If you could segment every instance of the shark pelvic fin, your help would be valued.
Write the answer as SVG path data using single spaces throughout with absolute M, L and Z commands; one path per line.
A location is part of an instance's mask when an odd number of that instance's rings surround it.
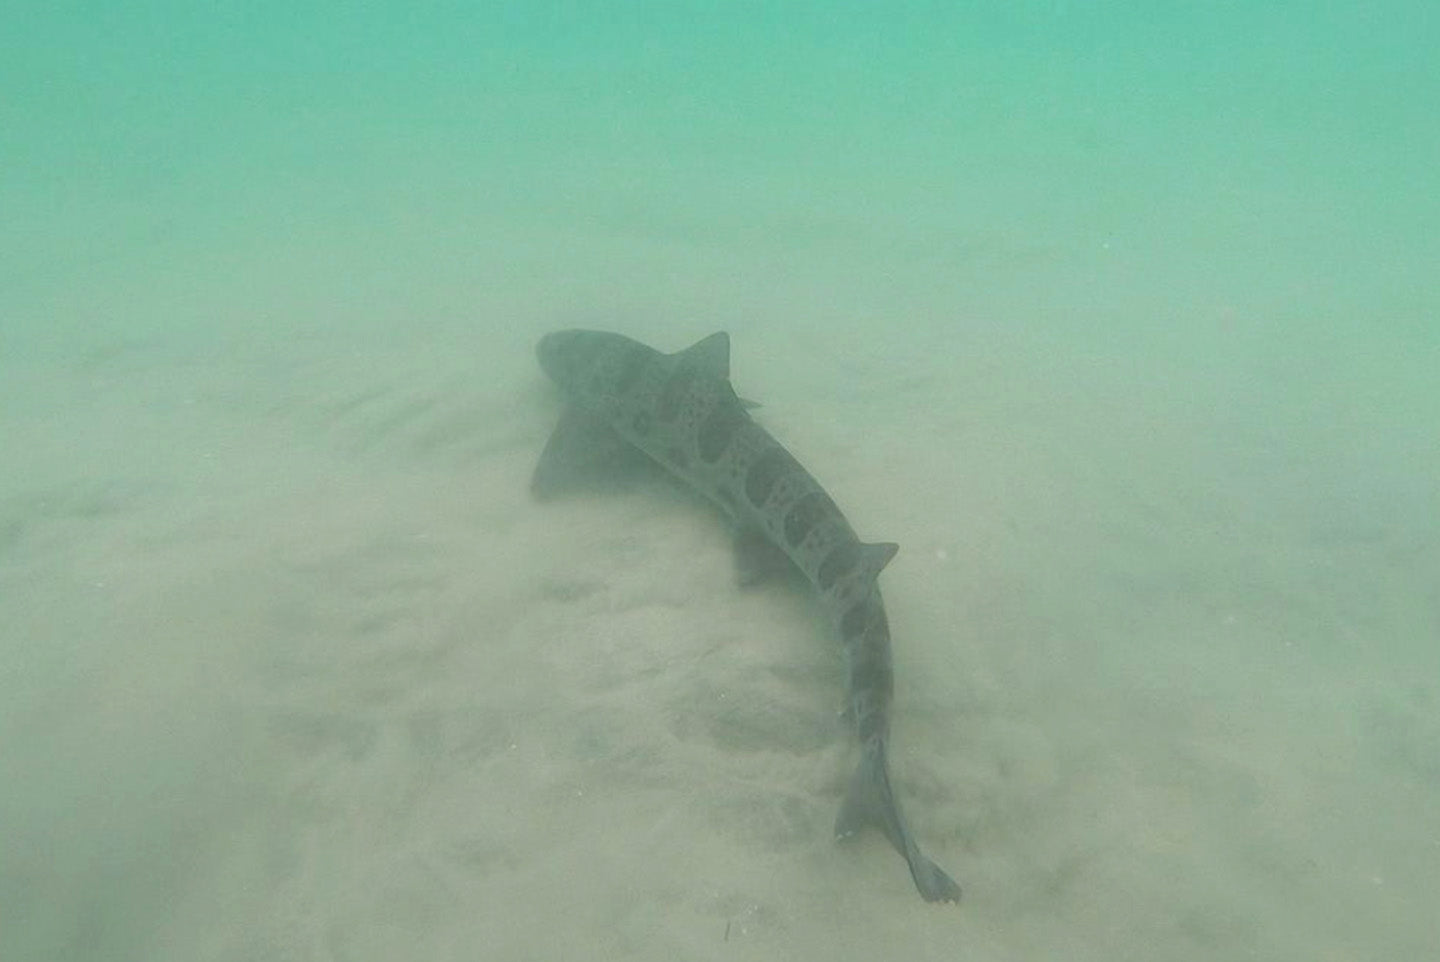
M 743 527 L 737 533 L 734 541 L 737 578 L 741 587 L 752 587 L 779 579 L 796 571 L 793 563 L 780 547 L 773 543 L 763 530 L 757 527 Z

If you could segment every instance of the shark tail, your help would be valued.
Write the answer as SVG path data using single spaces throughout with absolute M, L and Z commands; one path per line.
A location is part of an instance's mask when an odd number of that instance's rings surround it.
M 905 824 L 890 784 L 885 738 L 876 736 L 866 740 L 860 764 L 851 779 L 847 794 L 835 824 L 836 838 L 844 839 L 854 835 L 867 826 L 877 826 L 906 861 L 915 884 L 922 897 L 931 902 L 956 902 L 960 896 L 960 887 L 946 872 L 922 854 Z

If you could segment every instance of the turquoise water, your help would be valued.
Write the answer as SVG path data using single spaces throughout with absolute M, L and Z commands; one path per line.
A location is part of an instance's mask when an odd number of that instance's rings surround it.
M 0 12 L 0 817 L 0 957 L 23 959 L 894 957 L 1027 959 L 1420 958 L 1440 940 L 1427 895 L 1440 883 L 1440 284 L 1440 17 L 1427 4 L 683 3 L 324 5 L 63 4 Z M 838 499 L 864 537 L 903 544 L 884 582 L 896 630 L 901 786 L 923 844 L 967 889 L 958 910 L 921 905 L 883 844 L 836 849 L 827 838 L 848 747 L 827 716 L 839 696 L 831 656 L 796 597 L 734 593 L 714 519 L 655 492 L 540 511 L 523 485 L 556 411 L 532 361 L 539 334 L 572 325 L 617 329 L 670 351 L 727 328 L 737 387 Z

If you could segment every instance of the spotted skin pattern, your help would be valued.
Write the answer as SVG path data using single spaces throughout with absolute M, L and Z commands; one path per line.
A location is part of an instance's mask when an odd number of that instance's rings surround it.
M 949 876 L 921 853 L 903 818 L 889 781 L 887 749 L 893 682 L 889 628 L 876 576 L 895 554 L 897 545 L 862 543 L 830 496 L 782 445 L 752 419 L 729 382 L 729 335 L 719 332 L 676 354 L 665 354 L 619 334 L 570 329 L 545 335 L 536 349 L 540 365 L 563 393 L 569 417 L 584 417 L 591 432 L 613 431 L 611 439 L 639 450 L 715 503 L 739 531 L 756 535 L 783 553 L 813 586 L 845 649 L 847 672 L 847 713 L 862 747 L 862 757 L 836 824 L 837 836 L 846 837 L 868 826 L 879 827 L 906 861 L 919 892 L 929 902 L 956 902 L 961 890 Z M 564 458 L 561 423 L 536 472 L 539 479 L 549 460 Z

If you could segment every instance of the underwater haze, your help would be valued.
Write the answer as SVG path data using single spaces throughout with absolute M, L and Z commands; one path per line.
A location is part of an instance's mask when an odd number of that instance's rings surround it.
M 1431 957 L 1440 939 L 1440 118 L 1440 12 L 1422 2 L 568 2 L 483 0 L 473 3 L 12 3 L 0 18 L 0 960 L 528 960 L 533 959 L 1405 960 Z M 835 499 L 863 540 L 901 545 L 881 577 L 894 642 L 893 778 L 918 844 L 964 888 L 958 905 L 926 904 L 879 832 L 837 845 L 831 828 L 858 752 L 843 720 L 843 653 L 803 585 L 738 586 L 720 516 L 657 477 L 538 503 L 527 486 L 562 405 L 534 360 L 540 336 L 570 326 L 617 331 L 669 353 L 728 330 L 734 388 Z

